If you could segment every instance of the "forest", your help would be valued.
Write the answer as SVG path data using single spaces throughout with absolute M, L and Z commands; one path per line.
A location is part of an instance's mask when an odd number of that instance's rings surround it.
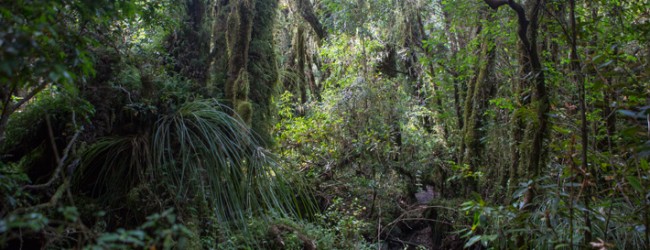
M 381 250 L 414 249 L 650 249 L 650 0 L 0 0 L 0 249 L 374 249 Z

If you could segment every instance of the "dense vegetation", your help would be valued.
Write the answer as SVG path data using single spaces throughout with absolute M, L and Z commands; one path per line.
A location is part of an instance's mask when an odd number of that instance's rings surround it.
M 650 3 L 646 0 L 431 0 L 13 0 L 0 3 L 0 248 L 13 249 L 591 249 L 650 249 Z

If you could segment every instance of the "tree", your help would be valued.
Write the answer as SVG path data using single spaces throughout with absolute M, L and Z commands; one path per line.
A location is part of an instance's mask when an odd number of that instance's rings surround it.
M 538 46 L 537 42 L 540 12 L 543 7 L 542 1 L 528 1 L 525 7 L 511 0 L 500 0 L 494 1 L 484 0 L 492 9 L 498 9 L 500 6 L 507 5 L 517 13 L 519 27 L 518 34 L 520 41 L 520 58 L 521 72 L 520 77 L 521 81 L 518 94 L 521 103 L 526 103 L 524 95 L 527 91 L 523 90 L 530 84 L 533 92 L 530 104 L 535 111 L 535 119 L 531 122 L 521 120 L 525 118 L 521 116 L 516 116 L 513 120 L 515 121 L 513 130 L 515 142 L 513 151 L 513 164 L 510 169 L 511 173 L 511 178 L 516 176 L 517 169 L 523 169 L 517 165 L 523 164 L 525 170 L 529 179 L 534 179 L 540 174 L 540 170 L 545 166 L 545 155 L 543 147 L 548 131 L 548 114 L 550 107 L 542 64 L 538 51 Z M 526 124 L 527 138 L 522 138 L 523 131 L 522 126 Z
M 480 50 L 476 68 L 477 73 L 474 77 L 468 84 L 465 100 L 464 111 L 463 143 L 461 144 L 460 151 L 462 155 L 461 164 L 468 164 L 472 172 L 477 172 L 483 161 L 483 147 L 481 141 L 483 136 L 482 127 L 484 120 L 483 116 L 487 107 L 487 101 L 491 98 L 491 94 L 495 84 L 494 68 L 495 58 L 495 52 L 493 40 L 493 35 L 488 27 L 479 27 L 481 34 Z M 468 181 L 468 190 L 477 192 L 478 188 L 477 180 L 471 177 Z M 494 20 L 491 13 L 483 9 L 488 23 Z

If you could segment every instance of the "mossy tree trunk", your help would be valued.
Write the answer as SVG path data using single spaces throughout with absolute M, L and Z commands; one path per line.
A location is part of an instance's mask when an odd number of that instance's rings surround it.
M 228 54 L 227 77 L 224 91 L 226 99 L 234 110 L 246 123 L 250 125 L 252 121 L 252 106 L 248 99 L 250 87 L 250 78 L 248 68 L 250 43 L 253 29 L 254 3 L 252 0 L 240 0 L 232 6 L 227 22 L 227 28 L 226 41 Z
M 327 31 L 322 25 L 317 17 L 314 12 L 312 4 L 310 0 L 295 0 L 298 10 L 300 14 L 310 25 L 316 34 L 319 40 L 325 39 L 327 36 Z
M 294 98 L 297 103 L 303 104 L 311 100 L 320 100 L 320 90 L 316 82 L 316 78 L 312 68 L 318 55 L 314 50 L 327 35 L 327 33 L 314 12 L 312 4 L 310 0 L 291 0 L 284 13 L 287 19 L 290 15 L 292 19 L 301 21 L 291 23 L 291 27 L 287 29 L 286 33 L 290 35 L 290 48 L 285 64 L 281 66 L 289 73 L 281 80 L 284 84 L 284 89 L 294 94 Z
M 260 137 L 263 143 L 267 145 L 271 144 L 273 140 L 270 132 L 274 124 L 273 119 L 274 108 L 271 102 L 273 97 L 277 93 L 276 89 L 278 81 L 278 70 L 276 58 L 273 30 L 278 4 L 278 0 L 254 0 L 255 6 L 255 15 L 253 19 L 253 26 L 250 45 L 248 71 L 250 75 L 250 89 L 249 98 L 253 104 L 252 121 L 252 128 Z
M 550 109 L 550 105 L 545 80 L 544 72 L 542 68 L 541 60 L 538 53 L 537 44 L 537 39 L 539 23 L 539 15 L 543 8 L 541 0 L 529 1 L 526 4 L 526 11 L 530 17 L 530 27 L 527 36 L 528 36 L 529 44 L 527 49 L 530 60 L 532 77 L 531 84 L 533 88 L 533 102 L 535 113 L 535 122 L 529 123 L 527 131 L 533 132 L 530 135 L 532 142 L 527 170 L 529 179 L 533 179 L 540 175 L 540 171 L 546 163 L 545 158 L 546 153 L 543 146 L 544 142 L 548 135 L 548 113 Z M 525 53 L 525 50 L 520 53 Z
M 484 146 L 480 139 L 484 136 L 482 129 L 484 122 L 484 115 L 490 96 L 492 85 L 494 85 L 494 70 L 495 56 L 494 45 L 491 32 L 486 28 L 481 31 L 482 40 L 481 44 L 477 70 L 477 75 L 470 82 L 466 94 L 464 109 L 464 117 L 463 140 L 461 146 L 462 159 L 460 163 L 469 165 L 470 169 L 473 173 L 477 172 L 483 160 L 483 156 Z M 468 192 L 477 191 L 478 184 L 475 178 L 469 177 L 467 182 Z M 494 20 L 492 13 L 486 13 L 487 17 L 489 21 Z
M 308 101 L 307 84 L 307 78 L 305 66 L 306 64 L 306 52 L 305 29 L 303 25 L 299 25 L 297 26 L 293 35 L 292 46 L 292 50 L 289 55 L 288 70 L 292 73 L 294 77 L 290 77 L 286 83 L 289 90 L 297 94 L 300 99 L 300 103 L 305 103 Z
M 216 0 L 213 9 L 212 43 L 211 52 L 211 59 L 212 59 L 210 67 L 211 81 L 211 92 L 217 92 L 225 96 L 223 92 L 225 88 L 225 84 L 228 78 L 228 67 L 229 55 L 228 55 L 226 38 L 227 32 L 227 25 L 228 19 L 232 6 L 236 5 L 236 2 L 230 4 L 230 2 L 226 0 Z
M 278 80 L 278 72 L 273 37 L 273 27 L 278 4 L 278 0 L 245 0 L 225 1 L 216 1 L 214 8 L 213 45 L 214 59 L 212 63 L 213 77 L 216 88 L 222 92 L 228 104 L 253 130 L 260 138 L 263 144 L 269 145 L 272 141 L 270 133 L 273 122 L 273 108 L 271 104 L 272 98 L 275 94 Z M 223 54 L 224 48 L 227 53 Z M 225 76 L 222 72 L 226 72 Z
M 207 86 L 210 61 L 210 32 L 206 25 L 208 18 L 208 5 L 205 0 L 185 0 L 185 8 L 186 14 L 184 24 L 181 29 L 169 37 L 170 44 L 168 49 L 173 58 L 175 59 L 174 70 L 184 77 L 193 80 L 199 88 L 203 88 Z
M 484 0 L 492 9 L 497 9 L 501 6 L 507 5 L 517 14 L 519 27 L 518 34 L 520 41 L 520 81 L 515 91 L 519 97 L 520 107 L 513 118 L 513 139 L 514 143 L 512 153 L 512 164 L 510 169 L 511 185 L 516 185 L 515 181 L 525 173 L 525 177 L 532 180 L 536 178 L 545 164 L 544 142 L 548 135 L 548 113 L 550 108 L 549 99 L 546 87 L 545 78 L 540 58 L 538 53 L 537 42 L 540 14 L 544 6 L 542 0 L 527 1 L 524 6 L 513 1 L 493 0 Z M 526 203 L 532 200 L 535 195 L 535 189 L 529 189 L 526 198 Z M 525 97 L 530 93 L 531 98 Z

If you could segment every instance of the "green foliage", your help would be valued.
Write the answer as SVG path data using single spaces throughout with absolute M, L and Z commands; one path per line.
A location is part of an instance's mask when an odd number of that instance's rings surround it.
M 139 129 L 140 133 L 126 136 L 105 138 L 89 146 L 83 154 L 82 167 L 77 183 L 97 182 L 91 187 L 100 194 L 105 194 L 103 199 L 108 205 L 122 199 L 128 192 L 142 185 L 149 185 L 155 192 L 163 192 L 156 197 L 162 200 L 170 199 L 180 212 L 187 213 L 186 203 L 197 207 L 196 200 L 206 200 L 212 207 L 217 222 L 230 225 L 231 229 L 248 227 L 243 222 L 252 216 L 263 216 L 270 211 L 286 216 L 296 216 L 311 210 L 310 196 L 298 183 L 288 184 L 288 174 L 274 161 L 273 157 L 256 143 L 256 139 L 244 124 L 224 111 L 225 107 L 213 100 L 195 100 L 182 103 L 169 113 L 159 114 L 154 124 L 142 123 L 146 127 Z M 304 206 L 308 210 L 298 211 L 297 206 Z M 296 204 L 299 197 L 303 200 L 303 204 Z
M 41 92 L 35 96 L 33 102 L 26 108 L 10 117 L 8 121 L 5 140 L 0 147 L 0 151 L 5 153 L 14 150 L 27 144 L 34 145 L 29 141 L 33 141 L 36 134 L 41 135 L 41 139 L 46 137 L 46 117 L 48 117 L 56 130 L 68 133 L 74 132 L 86 123 L 94 113 L 94 109 L 92 105 L 86 101 L 80 98 L 74 89 L 60 89 L 55 87 Z
M 576 6 L 576 41 L 567 14 L 568 4 L 561 1 L 519 1 L 527 12 L 534 3 L 542 3 L 536 39 L 550 102 L 548 114 L 537 113 L 545 107 L 532 80 L 541 75 L 530 74 L 526 49 L 520 47 L 517 18 L 507 4 L 493 11 L 482 1 L 391 1 L 305 1 L 331 36 L 317 38 L 294 1 L 262 0 L 224 1 L 188 0 L 143 1 L 17 0 L 0 3 L 0 233 L 0 247 L 10 248 L 27 243 L 24 248 L 148 249 L 201 248 L 234 249 L 364 249 L 416 245 L 418 233 L 433 241 L 426 246 L 442 248 L 533 249 L 617 248 L 645 250 L 650 242 L 648 107 L 649 58 L 647 1 L 586 1 Z M 289 92 L 277 96 L 279 72 L 287 72 L 283 79 L 319 98 L 297 98 Z M 301 63 L 299 72 L 279 68 L 277 52 L 291 51 L 285 66 Z M 466 162 L 463 141 L 481 148 L 476 162 Z M 478 193 L 454 198 L 469 180 L 478 180 Z M 540 117 L 549 118 L 550 133 L 531 138 L 541 126 Z M 488 61 L 480 47 L 487 42 L 494 50 L 494 61 Z M 540 170 L 530 170 L 523 161 L 540 156 Z M 488 76 L 488 84 L 476 91 L 472 84 Z M 467 102 L 467 110 L 479 110 L 463 119 L 462 105 Z M 291 41 L 300 26 L 300 44 Z M 533 141 L 540 142 L 543 149 L 533 152 Z M 225 96 L 225 106 L 210 97 Z M 246 11 L 238 12 L 235 4 L 244 4 Z M 276 24 L 275 15 L 282 15 L 284 23 Z M 575 47 L 578 62 L 568 55 Z M 393 73 L 381 70 L 388 62 Z M 315 212 L 316 200 L 323 212 Z M 222 86 L 229 76 L 231 86 Z
M 584 217 L 587 214 L 597 219 L 591 221 L 593 228 L 592 234 L 597 238 L 605 239 L 606 244 L 624 248 L 645 247 L 644 239 L 645 228 L 641 221 L 644 215 L 630 215 L 634 209 L 632 204 L 642 200 L 632 201 L 627 203 L 605 198 L 588 209 L 580 203 L 569 204 L 580 187 L 580 183 L 567 183 L 564 190 L 559 189 L 558 185 L 546 179 L 540 179 L 535 182 L 531 181 L 521 184 L 514 192 L 514 202 L 510 205 L 502 206 L 491 204 L 479 197 L 461 204 L 461 211 L 464 211 L 470 222 L 466 227 L 458 231 L 466 240 L 465 248 L 478 243 L 486 247 L 497 249 L 512 248 L 522 244 L 535 249 L 550 248 L 562 248 L 572 245 L 580 245 L 584 238 L 583 234 L 577 234 L 572 230 L 586 228 Z M 524 202 L 526 192 L 536 187 L 541 194 L 531 205 Z M 533 212 L 525 207 L 529 206 L 537 208 Z M 638 217 L 633 220 L 629 217 Z
M 29 180 L 26 174 L 20 170 L 20 164 L 7 164 L 0 161 L 0 199 L 2 202 L 2 206 L 0 206 L 0 214 L 5 214 L 9 211 L 23 206 L 31 200 L 31 196 L 20 187 L 26 184 Z
M 6 233 L 12 230 L 27 230 L 30 232 L 36 232 L 40 231 L 48 225 L 49 219 L 41 213 L 29 213 L 22 215 L 11 215 L 7 217 L 0 220 L 0 234 L 4 235 L 2 243 L 5 243 L 4 238 L 6 237 Z
M 172 173 L 168 176 L 161 175 L 156 177 L 169 180 L 170 188 L 179 195 L 184 194 L 187 183 L 198 182 L 210 189 L 210 194 L 216 202 L 219 221 L 227 221 L 228 215 L 243 219 L 256 210 L 272 208 L 287 212 L 287 207 L 293 200 L 292 193 L 287 190 L 279 166 L 275 165 L 271 156 L 261 148 L 255 144 L 256 140 L 248 131 L 244 125 L 221 110 L 210 101 L 193 101 L 183 105 L 172 115 L 161 117 L 157 124 L 153 134 L 153 148 L 155 165 L 164 169 L 154 171 L 154 175 Z M 175 145 L 180 145 L 179 151 L 170 150 Z M 208 175 L 208 179 L 202 179 L 204 174 Z M 174 167 L 173 163 L 179 163 Z
M 480 171 L 474 171 L 472 170 L 473 168 L 466 164 L 459 165 L 452 162 L 451 163 L 452 176 L 448 179 L 445 181 L 449 182 L 466 179 L 478 180 L 482 178 L 484 175 L 484 173 Z
M 258 239 L 257 247 L 261 249 L 310 249 L 307 245 L 315 247 L 317 249 L 325 248 L 330 249 L 373 249 L 371 245 L 363 241 L 358 233 L 349 230 L 358 230 L 364 222 L 347 214 L 340 224 L 346 224 L 345 234 L 337 229 L 333 231 L 331 222 L 337 223 L 335 217 L 327 220 L 322 217 L 313 222 L 284 218 L 275 218 L 268 221 L 253 218 L 246 222 L 249 226 L 247 232 L 235 231 L 225 243 L 219 246 L 219 249 L 251 249 L 249 246 L 252 238 Z M 338 216 L 343 215 L 340 211 L 331 210 L 328 214 L 332 216 Z
M 84 249 L 94 250 L 105 249 L 132 249 L 136 248 L 173 249 L 185 248 L 188 247 L 188 238 L 192 233 L 183 225 L 179 223 L 172 209 L 170 209 L 158 214 L 158 213 L 148 216 L 146 222 L 134 229 L 128 230 L 120 228 L 113 232 L 104 232 L 97 237 L 94 243 L 84 247 Z
M 358 219 L 364 214 L 368 208 L 358 203 L 361 201 L 356 198 L 352 200 L 351 204 L 344 204 L 344 200 L 341 198 L 334 198 L 331 205 L 323 214 L 318 216 L 320 223 L 335 231 L 338 239 L 336 242 L 340 242 L 342 248 L 357 248 L 363 246 L 358 243 L 362 241 L 363 234 L 367 233 L 365 231 L 370 224 L 368 222 Z
M 15 112 L 23 102 L 12 99 L 18 96 L 28 99 L 49 85 L 61 85 L 68 89 L 75 88 L 72 84 L 77 81 L 84 81 L 96 72 L 89 52 L 90 46 L 98 42 L 95 36 L 87 35 L 88 30 L 100 29 L 120 20 L 130 21 L 150 5 L 149 1 L 138 4 L 134 1 L 66 1 L 56 0 L 42 1 L 36 4 L 31 1 L 20 0 L 1 3 L 0 8 L 2 26 L 0 30 L 0 65 L 0 81 L 5 83 L 0 89 L 1 108 L 0 131 L 0 138 L 4 138 L 4 130 L 8 116 Z

